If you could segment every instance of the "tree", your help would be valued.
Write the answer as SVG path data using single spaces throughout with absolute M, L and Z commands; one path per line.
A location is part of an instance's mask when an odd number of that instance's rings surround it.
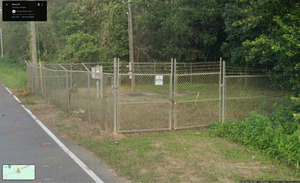
M 253 65 L 263 66 L 272 78 L 275 85 L 281 87 L 287 87 L 291 86 L 295 91 L 299 93 L 300 86 L 299 83 L 300 78 L 299 75 L 300 68 L 299 63 L 300 41 L 300 16 L 299 1 L 271 0 L 261 0 L 255 1 L 241 0 L 239 1 L 231 1 L 233 2 L 225 7 L 229 8 L 225 12 L 224 16 L 226 24 L 226 31 L 228 35 L 227 42 L 223 44 L 224 51 L 227 50 L 231 50 L 230 55 L 226 55 L 234 62 L 238 62 L 238 58 L 242 64 L 249 63 Z M 233 24 L 229 21 L 232 16 L 230 12 L 234 12 L 235 15 Z

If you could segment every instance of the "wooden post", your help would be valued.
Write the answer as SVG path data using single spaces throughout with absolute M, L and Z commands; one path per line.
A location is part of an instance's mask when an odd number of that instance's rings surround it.
M 36 38 L 35 23 L 33 22 L 31 22 L 30 25 L 31 40 L 30 44 L 32 57 L 32 65 L 33 63 L 34 67 L 37 67 L 38 66 L 37 57 L 37 53 Z M 36 69 L 34 69 L 34 78 L 35 88 L 36 90 L 39 84 L 38 81 L 38 70 Z
M 1 58 L 3 59 L 4 58 L 3 53 L 3 37 L 2 28 L 0 28 L 1 34 Z
M 132 21 L 131 4 L 131 0 L 128 1 L 129 11 L 129 38 L 130 46 L 129 44 L 130 54 L 131 69 L 132 73 L 132 91 L 135 91 L 136 90 L 135 83 L 134 66 L 134 57 L 133 42 L 133 38 Z
M 32 61 L 33 65 L 37 65 L 37 53 L 36 38 L 35 23 L 33 22 L 30 23 L 31 35 L 31 45 Z

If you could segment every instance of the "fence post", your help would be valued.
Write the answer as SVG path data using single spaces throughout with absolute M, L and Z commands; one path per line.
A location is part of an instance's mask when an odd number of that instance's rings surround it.
M 225 92 L 226 80 L 225 76 L 226 77 L 225 73 L 226 69 L 226 65 L 224 60 L 223 62 L 223 84 L 222 88 L 223 86 L 222 91 L 223 89 L 222 96 L 223 94 L 222 101 L 222 122 L 226 121 L 225 120 Z
M 43 73 L 42 71 L 43 75 L 42 78 L 43 76 L 43 81 L 44 87 L 43 85 L 44 89 L 44 100 L 46 103 L 47 99 L 47 91 L 46 76 L 47 76 L 46 72 L 47 72 L 44 67 L 43 65 L 42 68 L 44 71 Z
M 192 64 L 190 61 L 190 84 L 192 84 L 192 78 L 193 76 L 192 75 L 193 71 Z
M 71 112 L 70 96 L 69 88 L 68 79 L 68 74 L 67 69 L 65 69 L 61 64 L 57 64 L 64 70 L 65 70 L 66 82 L 67 97 L 68 109 L 69 112 Z
M 219 65 L 220 65 L 219 81 L 219 122 L 223 121 L 222 120 L 222 77 L 223 79 L 222 74 L 222 57 L 220 57 Z
M 41 94 L 43 97 L 45 103 L 45 98 L 44 93 L 45 95 L 44 91 L 44 87 L 43 80 L 44 82 L 43 75 L 41 60 L 39 58 L 39 75 L 40 73 L 39 78 L 40 82 L 39 82 L 41 90 Z
M 170 99 L 171 99 L 172 99 L 173 85 L 173 58 L 171 58 L 171 66 L 170 81 L 170 86 L 169 95 Z M 169 119 L 169 129 L 172 130 L 172 108 L 173 104 L 172 106 L 172 101 L 170 100 L 170 104 Z
M 100 66 L 100 96 L 102 100 L 103 98 L 103 66 Z
M 116 80 L 117 82 L 117 86 L 116 90 L 117 90 L 116 96 L 117 104 L 116 102 L 117 106 L 117 111 L 116 109 L 117 115 L 116 113 L 117 117 L 117 124 L 116 122 L 117 127 L 117 131 L 121 130 L 120 129 L 119 118 L 120 120 L 119 116 L 120 112 L 119 114 L 119 91 L 120 85 L 119 80 L 120 80 L 119 76 L 120 68 L 120 60 L 118 57 L 117 66 L 117 76 Z
M 91 121 L 91 96 L 90 81 L 90 75 L 89 71 L 87 71 L 88 75 L 88 108 L 89 122 Z
M 114 58 L 114 82 L 113 86 L 114 90 L 114 133 L 117 133 L 117 101 L 116 96 L 117 98 L 116 94 L 117 96 L 116 90 L 116 86 L 117 82 L 116 84 L 117 76 L 117 71 L 116 66 L 117 68 L 116 58 Z
M 91 74 L 89 69 L 88 69 L 84 63 L 80 64 L 87 70 L 88 76 L 88 108 L 89 122 L 91 121 L 91 105 L 90 103 L 91 99 L 90 101 L 91 96 L 90 85 L 90 74 Z
M 70 88 L 74 87 L 73 86 L 72 75 L 72 63 L 70 63 Z
M 173 109 L 174 113 L 174 130 L 178 129 L 177 128 L 177 124 L 176 111 L 176 96 L 177 92 L 176 94 L 177 90 L 177 78 L 176 73 L 177 75 L 176 69 L 177 71 L 176 57 L 174 60 L 174 93 L 173 97 L 174 107 L 174 111 Z

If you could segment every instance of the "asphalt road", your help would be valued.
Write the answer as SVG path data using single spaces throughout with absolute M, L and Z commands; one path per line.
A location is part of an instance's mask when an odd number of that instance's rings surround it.
M 3 181 L 2 176 L 2 164 L 35 164 L 36 173 L 36 178 L 35 182 L 95 182 L 95 180 L 83 170 L 83 168 L 76 163 L 41 127 L 16 100 L 5 88 L 0 82 L 0 165 L 1 178 L 0 182 L 13 182 L 11 181 Z M 109 170 L 105 164 L 91 153 L 72 143 L 66 139 L 60 139 L 56 132 L 52 129 L 48 127 L 49 130 L 69 149 L 97 176 L 104 182 L 124 182 L 124 180 L 118 179 L 114 173 Z

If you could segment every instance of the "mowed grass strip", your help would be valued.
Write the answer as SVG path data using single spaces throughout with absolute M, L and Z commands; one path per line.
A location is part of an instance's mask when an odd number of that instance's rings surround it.
M 242 180 L 259 180 L 263 181 L 268 180 L 300 180 L 299 173 L 276 160 L 266 157 L 259 151 L 255 150 L 230 142 L 223 138 L 211 137 L 207 131 L 199 129 L 195 130 L 154 133 L 120 134 L 116 136 L 104 130 L 96 123 L 90 123 L 73 116 L 63 114 L 54 106 L 47 103 L 43 103 L 41 99 L 35 98 L 35 104 L 26 106 L 31 109 L 38 118 L 46 124 L 58 130 L 63 138 L 67 137 L 76 143 L 90 151 L 103 160 L 120 176 L 136 182 L 238 182 Z
M 276 161 L 263 156 L 259 151 L 252 150 L 244 146 L 238 145 L 221 138 L 214 138 L 209 136 L 208 133 L 202 130 L 184 131 L 178 131 L 170 133 L 156 133 L 134 134 L 123 136 L 117 139 L 110 137 L 103 137 L 98 128 L 90 129 L 77 124 L 68 124 L 57 124 L 56 127 L 60 132 L 69 137 L 75 142 L 83 146 L 94 153 L 109 164 L 118 174 L 136 182 L 201 182 L 237 182 L 243 180 L 299 180 L 299 176 L 295 171 Z

